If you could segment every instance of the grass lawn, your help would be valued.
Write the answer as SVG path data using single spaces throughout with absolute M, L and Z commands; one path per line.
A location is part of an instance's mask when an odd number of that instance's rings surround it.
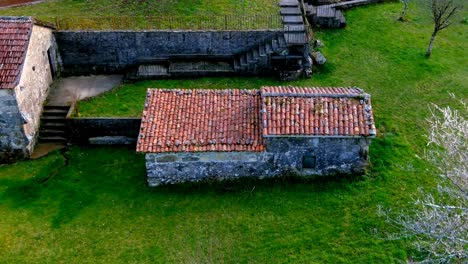
M 246 179 L 234 182 L 183 185 L 149 189 L 145 185 L 144 157 L 127 148 L 111 148 L 73 147 L 66 152 L 53 154 L 38 160 L 0 166 L 0 262 L 87 262 L 226 263 L 396 263 L 414 255 L 407 240 L 392 241 L 381 239 L 392 230 L 376 213 L 379 205 L 397 210 L 408 208 L 419 187 L 429 189 L 435 186 L 434 171 L 420 158 L 423 154 L 428 104 L 432 102 L 445 106 L 451 102 L 448 92 L 453 92 L 461 98 L 467 98 L 468 69 L 467 24 L 457 23 L 439 34 L 432 59 L 425 59 L 424 54 L 431 28 L 429 20 L 414 15 L 408 23 L 397 22 L 401 4 L 386 4 L 360 8 L 347 12 L 348 28 L 338 30 L 317 30 L 316 35 L 327 45 L 322 49 L 329 62 L 316 71 L 312 79 L 283 84 L 269 78 L 205 78 L 201 79 L 148 81 L 120 87 L 109 93 L 79 104 L 79 116 L 140 116 L 147 87 L 218 88 L 257 88 L 262 85 L 359 86 L 372 94 L 374 111 L 379 135 L 370 148 L 372 165 L 367 176 L 332 179 L 305 180 L 286 178 L 267 180 Z
M 271 17 L 279 14 L 279 7 L 276 0 L 176 0 L 158 0 L 154 1 L 142 0 L 52 0 L 43 3 L 0 10 L 0 15 L 31 16 L 46 21 L 55 22 L 57 17 L 64 19 L 60 24 L 67 29 L 84 29 L 88 28 L 105 29 L 114 25 L 118 28 L 144 28 L 146 23 L 150 29 L 168 29 L 172 28 L 183 29 L 222 29 L 227 25 L 227 29 L 248 29 L 278 27 L 279 23 Z M 110 19 L 117 15 L 119 19 Z M 228 15 L 227 22 L 224 17 Z M 154 17 L 149 19 L 144 17 Z

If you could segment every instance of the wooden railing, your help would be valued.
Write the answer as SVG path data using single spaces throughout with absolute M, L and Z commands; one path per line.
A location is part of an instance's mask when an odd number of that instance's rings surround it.
M 300 2 L 300 6 L 302 14 L 304 21 L 305 30 L 307 39 L 310 41 L 313 37 L 313 32 L 310 24 L 307 18 L 306 10 L 304 0 L 299 0 Z

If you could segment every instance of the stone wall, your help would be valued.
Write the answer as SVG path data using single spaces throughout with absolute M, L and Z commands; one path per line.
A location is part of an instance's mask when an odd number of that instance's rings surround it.
M 33 26 L 31 37 L 29 41 L 28 48 L 23 66 L 19 84 L 13 89 L 0 89 L 0 163 L 9 162 L 13 162 L 19 159 L 26 158 L 32 153 L 37 136 L 43 104 L 47 96 L 49 87 L 52 82 L 52 76 L 47 52 L 51 47 L 51 54 L 53 59 L 52 64 L 57 63 L 54 39 L 51 29 L 38 26 Z
M 262 30 L 260 31 L 85 31 L 60 31 L 55 33 L 62 60 L 64 74 L 85 74 L 122 72 L 128 67 L 134 65 L 139 59 L 156 58 L 166 55 L 194 54 L 233 55 L 244 51 L 273 38 L 281 32 L 273 30 Z
M 196 152 L 194 153 L 151 153 L 146 155 L 147 176 L 149 186 L 156 186 L 164 184 L 172 184 L 182 182 L 194 182 L 203 180 L 214 179 L 218 180 L 227 179 L 232 179 L 249 176 L 254 177 L 265 177 L 278 174 L 272 166 L 274 159 L 273 155 L 265 152 Z
M 26 158 L 28 154 L 25 147 L 29 143 L 23 131 L 24 120 L 19 109 L 13 89 L 0 89 L 0 163 L 10 163 L 15 161 L 18 159 Z
M 370 143 L 370 139 L 362 138 L 342 138 L 338 137 L 334 138 L 326 137 L 270 137 L 266 139 L 266 147 L 268 152 L 275 154 L 275 165 L 282 169 L 284 172 L 301 175 L 323 175 L 346 174 L 362 174 L 365 170 L 368 164 L 368 148 Z M 307 169 L 303 168 L 303 159 L 305 155 L 315 160 L 315 167 Z
M 49 49 L 54 50 L 54 37 L 51 29 L 38 26 L 33 26 L 32 32 L 19 84 L 15 89 L 15 93 L 19 108 L 26 122 L 23 127 L 25 135 L 28 139 L 28 144 L 26 148 L 28 152 L 32 152 L 36 139 L 40 123 L 40 117 L 42 112 L 43 104 L 47 97 L 50 86 L 52 82 L 52 74 L 47 53 Z
M 263 178 L 291 174 L 304 176 L 321 175 L 352 174 L 363 174 L 368 164 L 368 147 L 371 139 L 359 138 L 282 137 L 272 137 L 266 139 L 267 152 L 231 152 L 155 153 L 146 154 L 146 161 L 148 181 L 149 186 L 156 186 L 164 184 L 172 184 L 182 182 L 190 182 L 211 179 L 221 180 L 226 179 L 233 179 L 246 176 Z M 310 157 L 315 165 L 311 168 L 304 168 L 304 156 Z
M 70 143 L 85 144 L 89 143 L 89 138 L 104 137 L 123 137 L 136 139 L 138 137 L 141 120 L 141 118 L 71 118 L 67 120 L 68 139 Z

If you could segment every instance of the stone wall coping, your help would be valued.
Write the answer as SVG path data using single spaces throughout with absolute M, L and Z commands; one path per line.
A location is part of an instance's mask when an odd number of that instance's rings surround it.
M 321 138 L 340 139 L 372 139 L 376 137 L 375 131 L 372 132 L 375 133 L 369 136 L 359 135 L 348 135 L 350 136 L 342 135 L 263 135 L 264 138 Z
M 69 117 L 66 119 L 73 120 L 141 120 L 141 118 L 137 117 Z
M 202 32 L 213 32 L 218 33 L 223 32 L 227 33 L 236 32 L 282 32 L 285 30 L 283 29 L 280 28 L 276 29 L 258 29 L 236 30 L 217 30 L 213 29 L 207 30 L 175 30 L 177 29 L 171 30 L 56 30 L 56 32 L 61 33 L 149 33 L 153 32 L 170 33 L 193 32 L 199 33 Z
M 357 98 L 368 99 L 371 97 L 370 94 L 362 92 L 361 94 L 344 94 L 328 93 L 330 94 L 324 93 L 306 93 L 302 94 L 298 93 L 270 93 L 262 92 L 260 97 L 305 97 L 309 98 L 310 97 L 320 97 L 341 98 Z

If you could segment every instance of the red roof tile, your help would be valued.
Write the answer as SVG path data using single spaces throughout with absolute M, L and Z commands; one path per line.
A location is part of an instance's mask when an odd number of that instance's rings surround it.
M 12 89 L 18 84 L 21 73 L 21 68 L 25 58 L 29 40 L 32 30 L 33 22 L 30 18 L 22 17 L 0 17 L 0 89 Z
M 358 88 L 322 88 L 316 87 L 312 88 L 294 87 L 261 87 L 262 105 L 263 136 L 287 136 L 291 135 L 316 136 L 375 136 L 375 128 L 370 100 L 370 96 Z
M 264 147 L 260 124 L 260 95 L 259 90 L 180 90 L 148 89 L 137 148 L 137 152 L 147 152 L 151 153 L 164 152 L 224 151 L 264 151 Z

